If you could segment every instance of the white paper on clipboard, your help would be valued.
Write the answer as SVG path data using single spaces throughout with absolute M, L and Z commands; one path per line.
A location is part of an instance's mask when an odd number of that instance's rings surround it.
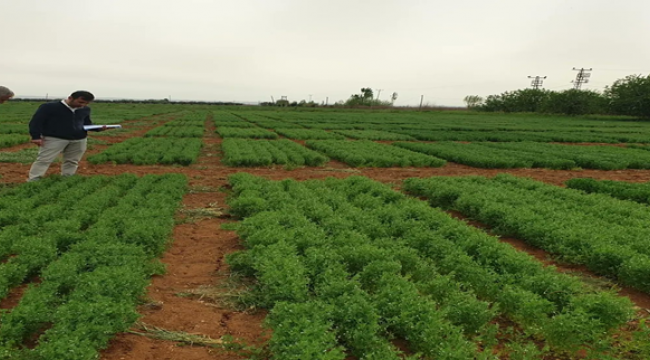
M 122 128 L 122 126 L 121 125 L 84 125 L 84 130 L 89 131 L 101 129 L 105 128 L 104 127 L 104 126 L 108 129 L 109 128 Z

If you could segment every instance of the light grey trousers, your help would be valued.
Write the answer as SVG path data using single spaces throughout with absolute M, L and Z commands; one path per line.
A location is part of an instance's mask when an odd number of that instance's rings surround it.
M 75 140 L 70 140 L 53 137 L 43 137 L 42 145 L 39 148 L 39 152 L 36 160 L 32 165 L 29 173 L 29 177 L 28 181 L 38 180 L 45 175 L 49 167 L 59 154 L 63 152 L 63 162 L 61 166 L 61 175 L 66 176 L 74 175 L 78 167 L 78 163 L 87 149 L 87 139 Z

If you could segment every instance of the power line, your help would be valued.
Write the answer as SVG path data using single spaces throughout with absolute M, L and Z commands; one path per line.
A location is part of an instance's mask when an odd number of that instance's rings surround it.
M 592 71 L 592 68 L 587 69 L 583 68 L 578 69 L 574 67 L 573 69 L 574 71 L 578 71 L 578 73 L 575 80 L 573 81 L 574 85 L 574 89 L 580 90 L 579 89 L 581 88 L 582 84 L 588 83 L 591 75 L 589 72 Z
M 533 88 L 534 89 L 539 89 L 543 84 L 543 79 L 545 79 L 548 77 L 546 76 L 541 77 L 539 76 L 528 76 L 529 79 L 533 79 L 531 83 L 531 85 Z

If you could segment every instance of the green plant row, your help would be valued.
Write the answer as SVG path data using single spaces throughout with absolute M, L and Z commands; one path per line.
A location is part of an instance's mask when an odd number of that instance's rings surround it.
M 21 284 L 26 278 L 36 275 L 60 253 L 66 251 L 68 246 L 78 240 L 78 236 L 72 235 L 88 227 L 93 218 L 111 205 L 111 199 L 121 196 L 122 186 L 105 186 L 106 179 L 98 177 L 88 181 L 75 179 L 71 181 L 50 180 L 46 181 L 51 186 L 53 194 L 59 197 L 49 200 L 36 198 L 32 196 L 17 197 L 15 193 L 7 193 L 0 203 L 0 216 L 3 230 L 0 234 L 0 260 L 4 260 L 0 267 L 0 299 L 6 297 L 14 286 Z M 82 215 L 79 210 L 73 212 L 73 208 L 80 209 L 90 203 L 90 208 Z M 41 192 L 44 187 L 40 185 L 33 188 Z M 125 183 L 124 190 L 132 184 Z M 69 187 L 73 187 L 72 191 L 64 190 Z
M 549 131 L 545 132 L 533 131 L 497 131 L 493 132 L 483 131 L 438 131 L 422 129 L 423 130 L 395 130 L 395 132 L 409 135 L 419 140 L 428 141 L 479 141 L 502 142 L 520 142 L 524 141 L 537 142 L 586 142 L 609 143 L 632 142 L 646 142 L 650 141 L 650 134 L 620 134 L 612 135 L 601 133 L 597 133 L 585 132 L 581 133 L 575 132 L 566 132 L 560 129 L 555 132 Z
M 192 137 L 199 138 L 203 136 L 206 118 L 206 113 L 200 112 L 191 112 L 181 115 L 173 120 L 151 130 L 146 133 L 145 137 L 159 136 L 180 137 Z
M 581 190 L 587 193 L 595 193 L 606 194 L 618 199 L 625 200 L 629 200 L 644 204 L 650 204 L 650 183 L 631 183 L 620 181 L 601 180 L 601 181 L 589 178 L 576 178 L 566 181 L 565 183 L 568 188 Z
M 235 114 L 253 123 L 260 127 L 267 129 L 299 129 L 303 127 L 293 123 L 288 122 L 280 121 L 276 118 L 273 118 L 263 113 L 240 112 Z
M 137 165 L 166 164 L 173 164 L 188 165 L 194 163 L 198 157 L 202 144 L 202 139 L 174 138 L 155 138 L 133 138 L 114 145 L 101 153 L 89 156 L 87 160 L 94 164 L 98 164 L 112 161 L 119 164 L 130 163 Z
M 204 126 L 206 120 L 209 113 L 201 111 L 193 111 L 191 112 L 183 113 L 172 120 L 164 124 L 164 126 Z
M 277 121 L 270 119 L 264 120 L 258 120 L 254 122 L 258 127 L 271 130 L 276 131 L 280 129 L 303 129 L 303 127 L 299 125 Z
M 440 167 L 445 165 L 446 161 L 438 158 L 393 146 L 381 144 L 365 140 L 356 141 L 334 140 L 310 140 L 306 142 L 306 146 L 313 149 L 324 153 L 330 157 L 346 163 L 354 167 L 395 167 L 393 166 L 406 167 L 410 166 L 419 167 Z
M 163 252 L 174 225 L 173 217 L 187 185 L 186 177 L 178 174 L 162 175 L 146 175 L 140 179 L 131 173 L 114 177 L 52 178 L 18 187 L 6 195 L 16 198 L 31 194 L 32 199 L 40 202 L 32 207 L 30 213 L 38 213 L 42 228 L 37 228 L 35 220 L 30 221 L 28 216 L 21 216 L 11 225 L 7 226 L 15 236 L 18 228 L 25 230 L 33 228 L 33 232 L 9 240 L 3 237 L 3 241 L 10 241 L 14 257 L 9 260 L 24 258 L 48 257 L 34 274 L 39 276 L 40 282 L 29 286 L 16 306 L 0 315 L 0 359 L 25 360 L 94 359 L 116 333 L 125 331 L 139 318 L 135 307 L 141 301 L 151 274 L 160 273 L 161 266 L 153 260 Z M 51 197 L 51 189 L 61 196 L 56 199 L 70 206 L 60 212 L 51 212 L 50 203 L 44 203 L 39 199 Z M 28 201 L 14 210 L 20 212 L 30 205 Z M 25 345 L 36 340 L 38 344 L 32 348 Z M 12 208 L 2 204 L 2 211 Z
M 526 152 L 535 155 L 543 154 L 573 160 L 578 167 L 605 170 L 634 169 L 650 169 L 650 152 L 635 149 L 609 146 L 580 146 L 527 142 L 525 143 L 486 143 L 485 145 L 491 147 L 504 150 L 510 150 Z
M 0 148 L 4 148 L 13 146 L 26 143 L 29 142 L 30 138 L 28 135 L 10 134 L 4 134 L 0 135 Z M 27 130 L 22 132 L 27 133 Z
M 328 122 L 318 123 L 313 123 L 301 122 L 297 124 L 309 129 L 334 130 L 364 130 L 369 126 L 366 124 L 361 124 L 345 122 L 343 123 L 332 123 Z
M 453 162 L 470 166 L 484 168 L 536 168 L 541 167 L 555 169 L 570 169 L 576 167 L 576 164 L 570 160 L 544 154 L 531 154 L 521 151 L 496 149 L 485 146 L 480 143 L 463 144 L 455 142 L 421 143 L 412 142 L 399 142 L 392 145 L 438 157 Z
M 371 130 L 337 130 L 336 132 L 350 138 L 364 140 L 415 140 L 414 138 L 408 135 L 396 133 L 392 133 L 387 131 Z
M 216 127 L 246 128 L 256 128 L 255 124 L 242 119 L 243 118 L 230 112 L 222 111 L 214 111 L 213 114 L 213 120 Z
M 382 111 L 371 111 L 365 110 L 361 111 L 349 110 L 344 111 L 287 111 L 265 112 L 266 116 L 286 122 L 296 123 L 307 127 L 316 126 L 320 124 L 329 124 L 328 126 L 334 125 L 355 124 L 360 126 L 378 124 L 397 124 L 430 123 L 427 120 L 431 114 L 404 112 L 398 113 Z
M 559 256 L 566 261 L 585 265 L 594 272 L 617 279 L 620 283 L 634 287 L 645 292 L 650 292 L 650 229 L 647 225 L 650 221 L 650 212 L 646 206 L 616 199 L 606 195 L 584 193 L 576 190 L 561 188 L 527 179 L 501 174 L 492 179 L 480 177 L 463 177 L 417 179 L 412 178 L 404 182 L 404 189 L 414 195 L 427 197 L 432 205 L 458 210 L 465 215 L 491 226 L 500 233 L 514 236 Z
M 578 346 L 597 341 L 610 330 L 627 321 L 631 313 L 631 305 L 628 299 L 594 289 L 573 277 L 561 274 L 479 230 L 470 227 L 421 201 L 408 198 L 384 185 L 359 177 L 336 180 L 298 182 L 291 180 L 273 182 L 241 173 L 229 177 L 233 192 L 229 202 L 232 214 L 245 219 L 237 228 L 247 250 L 230 255 L 228 261 L 234 271 L 258 279 L 252 297 L 258 306 L 269 308 L 273 336 L 270 343 L 276 359 L 342 359 L 332 338 L 336 336 L 343 348 L 360 359 L 397 359 L 400 355 L 386 339 L 389 332 L 408 341 L 410 349 L 427 359 L 491 359 L 489 350 L 479 354 L 475 341 L 495 345 L 494 328 L 490 323 L 498 316 L 507 316 L 531 333 L 543 337 L 552 348 L 576 350 Z
M 15 125 L 19 123 L 23 125 L 23 129 L 25 129 L 25 125 L 29 122 L 30 118 L 33 114 L 33 112 L 17 113 L 7 113 L 3 110 L 3 115 L 0 121 L 2 123 L 6 123 L 10 125 Z M 21 106 L 21 110 L 26 110 L 27 108 Z M 37 109 L 35 108 L 32 110 L 34 111 Z
M 494 143 L 476 143 L 464 144 L 453 142 L 441 142 L 439 143 L 394 143 L 393 145 L 420 152 L 462 164 L 484 168 L 535 168 L 539 167 L 555 169 L 570 169 L 578 167 L 606 170 L 625 169 L 629 168 L 640 169 L 650 168 L 650 153 L 636 150 L 609 146 L 591 146 L 587 147 L 526 142 L 502 144 Z
M 284 139 L 271 141 L 265 140 L 229 139 L 225 139 L 222 144 L 223 158 L 223 162 L 230 166 L 268 166 L 273 164 L 277 164 L 297 166 L 321 166 L 329 160 L 327 157 L 317 152 L 308 149 L 292 141 Z
M 649 135 L 650 127 L 647 122 L 631 121 L 618 121 L 622 120 L 631 120 L 631 118 L 611 116 L 575 116 L 571 117 L 554 115 L 520 114 L 504 114 L 454 111 L 450 112 L 422 112 L 367 110 L 358 111 L 348 109 L 333 111 L 293 111 L 265 111 L 263 115 L 274 119 L 298 124 L 308 127 L 318 127 L 323 126 L 330 129 L 359 129 L 396 131 L 400 129 L 405 130 L 464 131 L 504 132 L 509 131 L 536 132 L 550 132 L 554 133 L 573 132 L 587 133 L 592 132 L 610 136 L 620 133 L 627 134 L 642 134 Z M 244 117 L 247 112 L 240 112 Z
M 145 135 L 145 137 L 163 136 L 170 137 L 200 138 L 203 136 L 204 131 L 204 127 L 203 123 L 195 125 L 185 125 L 181 126 L 175 125 L 170 125 L 169 123 L 162 126 L 153 129 L 149 131 Z
M 411 336 L 414 346 L 429 355 L 439 355 L 441 359 L 455 358 L 444 353 L 443 347 L 454 342 L 450 338 L 455 335 L 454 354 L 466 354 L 461 358 L 468 358 L 474 348 L 462 337 L 460 329 L 450 324 L 436 308 L 436 304 L 419 296 L 416 287 L 407 281 L 391 266 L 384 270 L 376 269 L 373 274 L 366 274 L 364 283 L 371 283 L 377 273 L 386 270 L 385 281 L 373 285 L 377 292 L 373 297 L 365 291 L 360 281 L 355 281 L 343 264 L 341 256 L 354 247 L 336 249 L 324 246 L 323 230 L 296 212 L 295 205 L 290 203 L 275 212 L 249 218 L 245 222 L 245 239 L 251 250 L 230 256 L 229 261 L 236 270 L 246 274 L 256 274 L 260 282 L 256 297 L 258 304 L 272 309 L 268 320 L 274 331 L 270 344 L 275 359 L 341 359 L 346 358 L 335 340 L 340 337 L 346 348 L 361 359 L 399 359 L 399 353 L 382 334 L 386 332 L 386 325 L 382 323 L 382 317 L 391 319 L 391 327 L 403 337 Z M 393 298 L 405 294 L 414 297 L 410 302 L 411 309 L 403 309 L 404 298 L 397 302 Z M 374 249 L 385 257 L 389 253 L 368 244 L 363 249 Z M 317 298 L 313 299 L 308 290 L 312 285 Z M 270 197 L 281 195 L 267 188 Z M 344 243 L 344 233 L 337 240 L 338 245 Z M 381 257 L 376 259 L 376 264 L 383 264 Z M 374 305 L 380 299 L 384 300 L 380 305 Z M 287 225 L 277 227 L 278 221 Z M 403 293 L 391 291 L 400 288 Z M 316 199 L 301 199 L 308 202 Z M 368 240 L 355 237 L 362 242 Z M 282 211 L 292 211 L 286 215 Z M 418 314 L 412 311 L 419 308 Z M 356 259 L 362 262 L 370 260 Z
M 650 145 L 644 144 L 628 144 L 627 146 L 628 148 L 639 149 L 643 150 L 650 151 Z
M 336 133 L 318 129 L 298 129 L 280 128 L 276 128 L 275 131 L 279 134 L 288 138 L 300 140 L 344 140 L 345 136 Z
M 629 126 L 617 127 L 610 124 L 601 126 L 594 124 L 588 125 L 577 120 L 573 123 L 569 122 L 564 123 L 550 122 L 540 122 L 532 119 L 528 122 L 518 122 L 516 116 L 512 116 L 512 121 L 505 121 L 498 123 L 488 124 L 475 122 L 479 119 L 459 124 L 434 123 L 404 124 L 390 125 L 391 131 L 398 130 L 428 130 L 441 131 L 464 132 L 468 131 L 479 132 L 518 132 L 533 133 L 537 132 L 554 134 L 559 133 L 589 133 L 612 136 L 632 134 L 637 135 L 643 132 L 644 126 L 638 126 L 633 123 Z M 383 125 L 372 124 L 376 126 L 387 126 Z
M 27 134 L 29 130 L 28 128 L 29 127 L 24 124 L 3 124 L 0 128 L 0 134 Z
M 213 113 L 213 119 L 216 127 L 244 128 L 258 128 L 254 123 L 250 122 L 239 114 L 232 113 L 230 112 L 220 111 Z
M 602 117 L 595 116 L 576 118 L 554 116 L 472 113 L 461 112 L 449 113 L 370 112 L 356 112 L 349 110 L 336 112 L 330 111 L 272 111 L 255 113 L 239 112 L 240 116 L 254 119 L 261 118 L 273 119 L 282 123 L 266 123 L 265 127 L 274 129 L 287 128 L 289 124 L 313 129 L 336 130 L 377 130 L 404 134 L 421 140 L 434 141 L 509 141 L 574 142 L 598 142 L 609 143 L 632 142 L 650 142 L 650 130 L 647 125 L 639 122 L 623 122 L 614 117 Z
M 198 117 L 200 118 L 188 119 L 187 118 L 181 119 L 175 119 L 171 121 L 165 123 L 160 127 L 199 127 L 203 128 L 205 124 L 206 119 L 202 117 Z
M 19 163 L 25 164 L 29 164 L 33 163 L 36 158 L 39 151 L 38 147 L 28 147 L 30 148 L 25 148 L 18 151 L 0 151 L 0 162 Z M 54 160 L 54 163 L 59 162 L 58 158 Z
M 276 133 L 260 128 L 247 128 L 225 127 L 218 127 L 216 131 L 221 137 L 226 138 L 245 138 L 268 139 L 275 139 L 279 137 Z
M 255 124 L 244 121 L 240 119 L 236 120 L 229 121 L 223 120 L 214 120 L 214 123 L 217 128 L 242 128 L 246 129 L 253 128 L 258 128 Z
M 231 122 L 235 123 L 236 122 L 248 122 L 243 117 L 236 113 L 231 112 L 224 109 L 225 110 L 215 111 L 213 113 L 213 119 L 216 121 Z
M 105 124 L 120 123 L 127 120 L 143 119 L 144 120 L 154 115 L 169 114 L 173 117 L 181 116 L 187 112 L 182 110 L 192 110 L 188 108 L 183 109 L 173 106 L 150 104 L 132 104 L 110 103 L 100 103 L 96 102 L 91 105 L 93 111 L 92 118 L 94 123 L 99 124 Z

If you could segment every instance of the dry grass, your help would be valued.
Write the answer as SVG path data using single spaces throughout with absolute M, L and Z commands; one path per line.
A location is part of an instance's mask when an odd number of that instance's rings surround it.
M 171 331 L 143 323 L 137 323 L 136 326 L 137 330 L 129 330 L 128 333 L 162 340 L 180 342 L 186 344 L 193 345 L 215 347 L 221 347 L 224 343 L 224 341 L 220 339 L 213 339 L 207 336 L 200 334 L 193 334 L 181 331 Z
M 209 203 L 208 207 L 200 208 L 184 208 L 179 211 L 180 217 L 177 223 L 194 223 L 201 220 L 205 219 L 214 218 L 218 218 L 222 217 L 226 215 L 225 209 L 223 207 L 219 207 L 217 203 Z

